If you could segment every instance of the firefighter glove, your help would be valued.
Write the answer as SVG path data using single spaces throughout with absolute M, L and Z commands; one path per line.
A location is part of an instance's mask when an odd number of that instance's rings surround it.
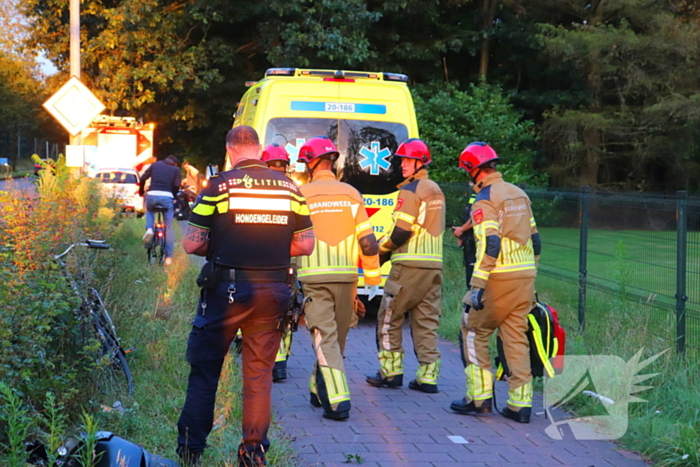
M 367 294 L 370 301 L 376 296 L 379 290 L 379 285 L 373 285 L 369 286 L 365 285 L 365 291 Z
M 475 310 L 480 310 L 484 309 L 483 297 L 484 289 L 478 288 L 471 288 L 471 307 Z

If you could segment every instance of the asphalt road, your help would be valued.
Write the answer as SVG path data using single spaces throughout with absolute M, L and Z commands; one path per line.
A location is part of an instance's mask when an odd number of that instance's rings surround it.
M 27 178 L 14 179 L 10 180 L 0 181 L 0 191 L 17 191 L 22 192 L 24 196 L 31 197 L 36 196 L 36 190 L 34 182 L 36 178 L 32 177 L 25 177 Z

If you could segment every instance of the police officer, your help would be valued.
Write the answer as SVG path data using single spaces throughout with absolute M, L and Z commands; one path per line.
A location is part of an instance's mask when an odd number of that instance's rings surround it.
M 242 365 L 243 383 L 242 440 L 238 452 L 239 466 L 255 466 L 266 465 L 265 453 L 270 445 L 267 435 L 270 420 L 272 369 L 280 338 L 279 323 L 287 308 L 290 295 L 288 270 L 291 256 L 309 255 L 313 250 L 314 236 L 306 202 L 296 186 L 283 175 L 270 170 L 260 159 L 260 146 L 255 129 L 239 125 L 228 132 L 226 139 L 226 150 L 233 169 L 212 178 L 193 208 L 184 245 L 187 253 L 208 257 L 197 281 L 203 289 L 188 341 L 187 359 L 191 367 L 186 399 L 178 424 L 178 453 L 186 466 L 198 465 L 212 427 L 217 387 L 224 359 L 239 327 L 243 333 Z
M 468 172 L 477 195 L 471 214 L 477 246 L 477 255 L 470 291 L 464 296 L 465 310 L 461 324 L 461 342 L 467 383 L 466 398 L 451 403 L 451 410 L 461 414 L 473 414 L 490 413 L 492 409 L 493 383 L 488 348 L 490 335 L 498 328 L 510 372 L 508 380 L 509 388 L 507 406 L 502 413 L 506 417 L 521 423 L 529 423 L 532 403 L 532 380 L 527 337 L 527 316 L 533 305 L 537 261 L 540 255 L 541 245 L 528 196 L 519 188 L 505 181 L 495 167 L 499 159 L 495 151 L 487 143 L 475 142 L 467 146 L 460 156 L 459 167 Z
M 456 226 L 452 227 L 453 231 L 453 235 L 457 238 L 458 246 L 462 248 L 463 252 L 463 262 L 465 269 L 466 287 L 469 288 L 471 279 L 473 272 L 476 259 L 476 248 L 471 219 L 471 209 L 476 197 L 476 193 L 472 191 L 471 195 L 469 195 L 468 201 L 463 214 L 461 226 Z
M 273 370 L 273 382 L 278 382 L 287 379 L 287 362 L 291 353 L 291 349 L 293 337 L 289 325 L 282 330 L 282 336 L 277 354 L 275 360 L 275 364 Z M 263 150 L 261 158 L 271 170 L 286 174 L 289 166 L 290 160 L 288 153 L 284 148 L 275 143 L 267 146 Z M 295 283 L 295 276 L 291 279 Z
M 360 193 L 350 185 L 338 181 L 331 169 L 339 154 L 334 143 L 326 137 L 315 137 L 308 140 L 299 150 L 299 161 L 304 163 L 312 181 L 300 188 L 307 200 L 314 228 L 316 245 L 313 254 L 300 259 L 298 274 L 307 302 L 304 309 L 307 327 L 312 335 L 313 346 L 317 357 L 310 380 L 311 405 L 324 408 L 323 417 L 332 420 L 348 419 L 351 406 L 349 389 L 343 362 L 343 357 L 347 334 L 354 311 L 354 302 L 357 289 L 358 266 L 361 259 L 366 285 L 371 287 L 371 298 L 377 292 L 381 277 L 377 243 Z
M 400 190 L 395 210 L 393 214 L 394 222 L 389 234 L 380 241 L 380 257 L 383 263 L 390 257 L 392 262 L 391 272 L 384 288 L 384 294 L 377 317 L 377 340 L 380 369 L 376 375 L 367 376 L 366 380 L 371 386 L 395 388 L 403 385 L 403 367 L 402 326 L 409 312 L 415 353 L 419 363 L 419 368 L 415 379 L 408 384 L 410 389 L 430 393 L 438 393 L 437 381 L 440 369 L 437 330 L 439 325 L 442 278 L 442 238 L 445 227 L 445 197 L 437 184 L 428 177 L 427 165 L 431 162 L 431 154 L 426 144 L 421 139 L 410 139 L 402 142 L 394 156 L 402 158 L 401 168 L 405 179 L 399 186 Z

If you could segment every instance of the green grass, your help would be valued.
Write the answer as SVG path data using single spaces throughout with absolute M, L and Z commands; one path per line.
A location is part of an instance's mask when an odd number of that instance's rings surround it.
M 676 271 L 676 233 L 667 231 L 627 231 L 590 229 L 588 241 L 588 273 L 593 279 L 605 283 L 616 285 L 623 281 L 629 286 L 672 297 L 675 293 Z M 576 276 L 578 271 L 579 229 L 551 228 L 541 228 L 540 232 L 544 247 L 542 261 L 543 266 L 561 270 L 571 271 Z M 700 232 L 688 232 L 689 247 L 687 264 L 688 280 L 688 290 L 691 302 L 700 303 L 700 250 L 697 246 L 700 242 Z
M 616 355 L 628 361 L 639 349 L 644 348 L 645 358 L 667 349 L 672 348 L 641 374 L 659 374 L 642 384 L 654 387 L 636 395 L 649 402 L 631 404 L 628 432 L 618 442 L 626 448 L 637 451 L 661 466 L 687 467 L 700 465 L 700 380 L 697 352 L 691 351 L 687 360 L 680 359 L 674 354 L 675 319 L 672 313 L 650 306 L 644 301 L 635 300 L 629 296 L 588 289 L 585 331 L 580 331 L 578 323 L 578 284 L 540 273 L 535 284 L 541 300 L 555 307 L 567 332 L 567 355 Z M 597 272 L 624 292 L 627 281 L 638 284 L 650 277 L 648 272 L 624 265 L 628 259 L 618 253 L 616 239 L 622 239 L 627 256 L 647 261 L 649 244 L 631 242 L 628 249 L 625 235 L 617 235 L 613 232 L 598 231 L 591 234 L 589 248 L 614 255 L 611 262 L 609 256 L 589 255 L 589 269 Z M 461 311 L 460 301 L 465 291 L 461 251 L 449 244 L 452 238 L 446 238 L 442 316 L 439 334 L 456 343 Z M 576 277 L 578 261 L 578 232 L 568 229 L 550 229 L 542 229 L 543 245 L 543 264 L 573 270 Z M 589 400 L 574 399 L 568 408 L 580 416 L 591 415 L 594 410 Z M 656 232 L 652 234 L 672 241 L 673 234 Z M 688 265 L 697 268 L 698 258 Z M 663 283 L 663 277 L 656 277 L 657 283 Z M 556 248 L 552 243 L 564 245 Z
M 185 359 L 186 343 L 199 294 L 195 281 L 198 269 L 177 245 L 173 266 L 165 272 L 163 268 L 146 264 L 146 255 L 140 241 L 143 230 L 143 220 L 129 219 L 124 221 L 113 240 L 114 258 L 121 266 L 106 288 L 102 287 L 108 307 L 112 313 L 118 331 L 124 345 L 135 349 L 129 356 L 130 366 L 134 375 L 136 387 L 134 397 L 122 402 L 126 412 L 104 411 L 103 407 L 111 407 L 114 400 L 94 400 L 99 415 L 99 427 L 144 446 L 148 451 L 176 459 L 177 420 L 185 398 L 189 366 Z M 230 466 L 241 438 L 240 424 L 241 416 L 241 386 L 238 357 L 228 358 L 223 372 L 217 398 L 216 421 L 203 462 L 208 466 Z M 269 437 L 273 444 L 268 457 L 270 465 L 281 466 L 294 465 L 292 451 L 283 433 L 273 423 Z

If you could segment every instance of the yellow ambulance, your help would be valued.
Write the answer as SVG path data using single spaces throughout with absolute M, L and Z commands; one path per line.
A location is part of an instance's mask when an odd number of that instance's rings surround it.
M 249 88 L 238 105 L 232 126 L 247 125 L 256 128 L 263 146 L 276 143 L 286 148 L 291 160 L 289 176 L 301 185 L 307 181 L 304 164 L 297 161 L 298 151 L 306 140 L 315 136 L 329 136 L 336 144 L 340 153 L 336 166 L 340 180 L 354 186 L 362 195 L 377 238 L 381 238 L 390 229 L 398 192 L 396 187 L 403 179 L 398 158 L 392 160 L 391 156 L 405 139 L 419 137 L 413 102 L 407 84 L 407 75 L 393 73 L 287 68 L 273 68 L 267 70 L 261 81 L 245 83 Z M 390 266 L 388 262 L 382 267 L 383 285 L 389 273 Z M 360 276 L 358 292 L 363 293 L 363 277 Z M 227 159 L 226 170 L 231 169 Z

